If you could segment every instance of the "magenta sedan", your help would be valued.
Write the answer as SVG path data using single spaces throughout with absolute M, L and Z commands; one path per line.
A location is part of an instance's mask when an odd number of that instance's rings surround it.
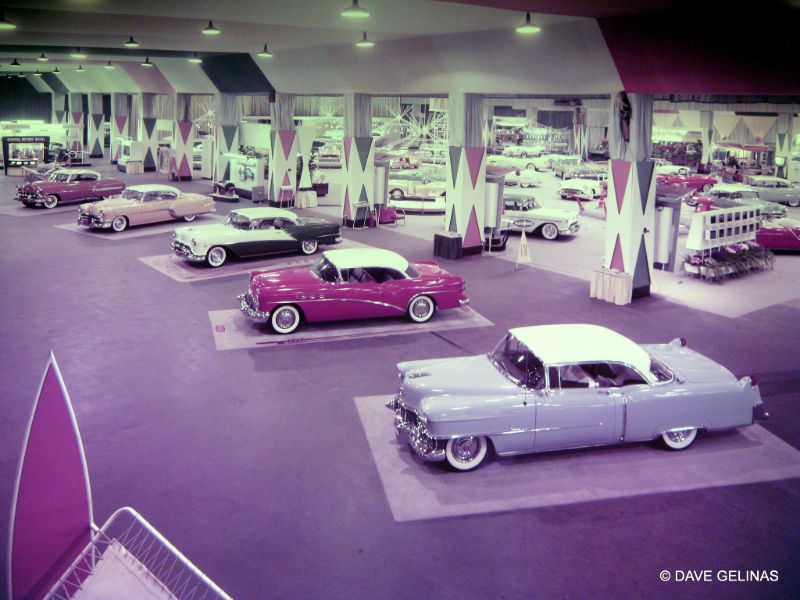
M 98 200 L 119 194 L 125 189 L 125 184 L 122 180 L 110 178 L 103 178 L 101 174 L 93 170 L 78 168 L 64 168 L 53 172 L 49 179 L 27 183 L 17 188 L 17 200 L 29 207 L 43 206 L 49 210 L 61 204 Z
M 280 269 L 252 272 L 248 291 L 239 296 L 242 311 L 248 318 L 260 322 L 268 322 L 277 334 L 293 333 L 303 321 L 314 322 L 406 316 L 414 323 L 424 323 L 432 318 L 437 309 L 449 309 L 467 305 L 470 301 L 464 294 L 465 285 L 462 278 L 451 274 L 432 262 L 410 263 L 397 253 L 385 249 L 359 248 L 326 251 L 313 267 Z

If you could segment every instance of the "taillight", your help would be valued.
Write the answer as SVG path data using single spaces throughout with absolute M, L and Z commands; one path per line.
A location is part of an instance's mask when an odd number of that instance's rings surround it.
M 751 385 L 753 387 L 757 386 L 757 378 L 753 375 L 751 375 L 749 376 Z
M 680 343 L 681 347 L 686 347 L 687 345 L 687 341 L 685 338 L 681 337 L 680 338 Z

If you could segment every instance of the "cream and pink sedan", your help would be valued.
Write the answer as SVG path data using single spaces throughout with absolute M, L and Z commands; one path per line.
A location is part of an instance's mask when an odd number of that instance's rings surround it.
M 269 323 L 276 334 L 291 334 L 303 323 L 406 316 L 414 323 L 426 323 L 439 310 L 465 306 L 470 302 L 464 293 L 465 286 L 463 278 L 451 274 L 432 262 L 410 263 L 400 255 L 387 249 L 357 249 L 327 250 L 313 267 L 279 269 L 252 272 L 247 292 L 239 296 L 242 313 L 253 321 Z

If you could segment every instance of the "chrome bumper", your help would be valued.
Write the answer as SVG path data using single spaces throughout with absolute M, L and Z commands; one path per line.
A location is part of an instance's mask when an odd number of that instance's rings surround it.
M 250 303 L 251 301 L 249 292 L 238 295 L 241 311 L 248 319 L 258 322 L 268 322 L 270 316 L 270 312 L 261 312 L 252 307 Z
M 424 425 L 412 411 L 404 407 L 398 395 L 386 403 L 387 408 L 395 412 L 394 427 L 398 439 L 403 442 L 407 441 L 416 454 L 424 461 L 433 462 L 439 462 L 445 460 L 445 441 L 431 438 Z
M 206 260 L 206 255 L 201 255 L 195 254 L 188 245 L 174 240 L 171 244 L 172 249 L 176 254 L 185 258 L 190 261 L 195 262 L 202 262 Z
M 573 222 L 565 229 L 559 229 L 559 234 L 564 235 L 572 235 L 576 233 L 580 230 L 580 226 L 578 222 Z
M 79 226 L 80 225 L 89 227 L 94 228 L 98 228 L 105 229 L 111 227 L 111 221 L 104 221 L 95 216 L 83 214 L 79 214 L 77 222 Z
M 40 195 L 24 193 L 19 193 L 15 199 L 27 206 L 38 206 L 44 204 L 45 197 Z
M 470 303 L 470 299 L 465 297 L 460 299 L 459 300 L 459 306 L 464 307 L 469 305 Z
M 759 403 L 753 407 L 753 422 L 760 420 L 768 420 L 770 417 L 769 412 L 765 408 L 763 403 Z

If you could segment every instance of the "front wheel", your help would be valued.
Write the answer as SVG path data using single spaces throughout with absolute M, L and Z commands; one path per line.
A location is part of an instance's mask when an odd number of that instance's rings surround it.
M 541 228 L 541 233 L 543 238 L 547 240 L 555 240 L 558 236 L 558 229 L 554 224 L 550 223 L 545 223 Z
M 113 219 L 111 225 L 113 231 L 118 233 L 124 231 L 128 226 L 128 219 L 123 216 L 118 216 Z
M 302 254 L 307 255 L 312 255 L 317 252 L 318 246 L 318 240 L 305 240 L 301 242 L 300 250 Z
M 713 185 L 711 184 L 706 184 L 702 187 L 702 191 L 705 192 L 707 192 L 712 189 Z
M 226 262 L 227 256 L 227 252 L 225 248 L 221 246 L 214 246 L 207 251 L 206 260 L 210 267 L 216 268 L 222 266 Z
M 397 188 L 390 191 L 389 195 L 392 200 L 399 201 L 404 199 L 405 195 L 402 189 Z
M 58 205 L 59 201 L 58 196 L 54 195 L 48 195 L 45 199 L 43 203 L 44 207 L 48 209 L 54 208 Z
M 408 315 L 415 323 L 425 323 L 431 319 L 435 311 L 435 305 L 433 301 L 430 297 L 422 295 L 417 297 L 412 300 L 408 308 Z
M 469 436 L 448 440 L 446 447 L 446 458 L 451 467 L 460 471 L 468 471 L 477 468 L 483 461 L 487 455 L 488 447 L 488 443 L 485 437 L 481 436 Z
M 697 435 L 697 428 L 688 428 L 686 429 L 674 430 L 665 432 L 661 435 L 661 439 L 664 445 L 671 450 L 682 450 L 689 447 L 694 441 Z
M 275 309 L 270 319 L 270 323 L 275 333 L 284 335 L 292 333 L 299 327 L 301 319 L 299 311 L 296 307 L 289 305 L 284 305 Z
M 687 205 L 688 206 L 693 207 L 697 206 L 698 202 L 696 198 L 694 197 L 690 197 L 685 201 Z
M 800 206 L 800 200 L 793 200 L 787 202 L 788 206 L 792 207 L 796 207 Z
M 189 222 L 191 222 L 195 220 L 197 216 L 196 214 L 191 214 L 193 215 L 186 215 L 183 217 L 184 221 Z

